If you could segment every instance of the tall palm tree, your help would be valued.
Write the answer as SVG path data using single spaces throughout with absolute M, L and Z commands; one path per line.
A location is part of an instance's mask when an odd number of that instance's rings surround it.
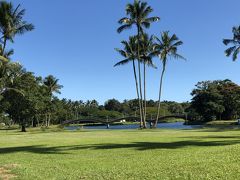
M 47 111 L 46 118 L 46 126 L 48 127 L 50 124 L 51 116 L 50 112 L 51 110 L 52 100 L 52 96 L 54 92 L 60 94 L 60 90 L 63 86 L 58 84 L 58 82 L 59 80 L 54 77 L 55 76 L 50 75 L 48 76 L 44 79 L 43 83 L 46 88 L 48 97 L 49 97 L 49 102 L 48 100 L 49 106 L 50 107 L 46 107 L 46 113 Z
M 141 113 L 141 117 L 144 117 L 143 109 L 142 96 L 142 90 L 141 77 L 140 58 L 140 35 L 144 33 L 144 28 L 149 28 L 152 22 L 155 22 L 160 20 L 160 18 L 158 17 L 149 17 L 150 13 L 154 10 L 149 6 L 148 6 L 147 2 L 142 2 L 138 0 L 134 0 L 134 3 L 132 4 L 127 4 L 126 9 L 126 13 L 128 17 L 125 17 L 119 20 L 119 24 L 121 24 L 121 26 L 116 30 L 120 33 L 124 30 L 132 28 L 132 26 L 136 26 L 137 27 L 138 47 L 138 54 L 137 52 L 138 60 L 139 88 L 140 93 L 141 105 L 142 112 Z M 144 119 L 141 120 L 144 122 Z M 142 127 L 145 128 L 147 127 Z
M 138 82 L 136 71 L 135 61 L 137 58 L 137 37 L 135 36 L 130 36 L 129 39 L 129 41 L 123 41 L 121 42 L 124 47 L 121 51 L 121 49 L 116 49 L 124 58 L 125 59 L 115 64 L 114 67 L 121 65 L 124 65 L 128 63 L 132 62 L 133 66 L 134 77 L 136 88 L 137 96 L 139 104 L 140 123 L 140 128 L 141 128 L 143 124 L 142 119 L 142 108 L 140 99 L 139 95 Z
M 225 50 L 225 53 L 228 58 L 231 54 L 232 56 L 233 61 L 236 61 L 237 58 L 239 53 L 240 53 L 240 26 L 237 27 L 233 27 L 232 31 L 233 33 L 233 38 L 231 39 L 224 39 L 223 42 L 226 46 L 230 44 L 232 45 L 231 47 Z
M 153 40 L 153 36 L 149 37 L 148 34 L 144 33 L 140 38 L 140 52 L 141 61 L 143 62 L 144 66 L 144 99 L 144 117 L 143 117 L 145 124 L 146 122 L 146 114 L 147 110 L 146 105 L 146 66 L 149 66 L 155 68 L 157 67 L 153 64 L 152 60 L 154 53 L 154 47 Z
M 0 4 L 0 31 L 2 35 L 2 37 L 0 37 L 0 39 L 3 45 L 2 49 L 2 53 L 6 52 L 5 51 L 6 45 L 8 40 L 12 42 L 15 35 L 21 35 L 28 31 L 32 31 L 34 28 L 35 27 L 31 24 L 30 24 L 23 20 L 23 16 L 25 15 L 25 9 L 20 9 L 20 5 L 18 5 L 15 9 L 10 1 L 10 3 L 9 3 L 5 1 L 1 1 Z M 0 54 L 0 55 L 4 55 L 2 54 Z
M 162 87 L 163 81 L 163 77 L 165 72 L 167 61 L 170 58 L 181 59 L 185 59 L 185 58 L 177 53 L 178 49 L 179 46 L 183 44 L 183 42 L 179 40 L 179 39 L 174 33 L 171 37 L 169 34 L 169 31 L 166 31 L 161 34 L 161 38 L 155 37 L 156 41 L 157 41 L 154 47 L 156 55 L 159 57 L 162 63 L 162 70 L 160 80 L 159 94 L 158 107 L 157 117 L 155 122 L 153 126 L 155 129 L 157 126 L 157 125 L 160 113 L 161 101 Z

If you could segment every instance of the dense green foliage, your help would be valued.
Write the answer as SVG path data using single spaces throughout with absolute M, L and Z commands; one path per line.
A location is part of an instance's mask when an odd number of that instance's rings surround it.
M 152 130 L 142 131 L 134 130 L 104 131 L 50 132 L 54 130 L 49 129 L 44 132 L 35 131 L 22 134 L 12 131 L 0 131 L 0 168 L 4 168 L 12 171 L 5 174 L 0 172 L 0 180 L 3 175 L 7 175 L 17 176 L 17 179 L 160 179 L 239 179 L 240 159 L 239 150 L 240 146 L 239 142 L 240 134 L 239 130 L 214 129 L 182 130 Z
M 240 114 L 240 86 L 239 86 L 231 81 L 230 80 L 226 80 L 222 81 L 218 80 L 220 81 L 206 81 L 200 82 L 196 85 L 196 89 L 194 89 L 192 93 L 193 97 L 190 108 L 188 110 L 190 113 L 197 117 L 198 115 L 199 119 L 201 119 L 205 121 L 210 121 L 216 119 L 222 119 L 226 120 L 238 118 Z

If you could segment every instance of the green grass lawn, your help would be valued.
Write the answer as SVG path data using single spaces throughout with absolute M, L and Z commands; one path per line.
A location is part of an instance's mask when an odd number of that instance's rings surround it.
M 229 130 L 212 128 L 210 129 L 186 130 L 148 130 L 144 131 L 136 130 L 98 130 L 69 132 L 48 130 L 44 132 L 37 130 L 26 133 L 21 133 L 14 130 L 8 131 L 4 130 L 0 130 L 0 179 L 8 178 L 25 179 L 239 179 L 240 169 L 240 131 L 235 129 Z

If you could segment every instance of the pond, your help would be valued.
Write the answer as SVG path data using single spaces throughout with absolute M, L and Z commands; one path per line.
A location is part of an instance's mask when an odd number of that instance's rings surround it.
M 199 125 L 184 125 L 184 123 L 182 122 L 176 122 L 174 123 L 158 123 L 157 128 L 164 129 L 191 129 L 200 128 L 203 126 Z M 92 125 L 90 126 L 66 126 L 65 129 L 68 130 L 78 130 L 82 128 L 85 129 L 107 129 L 107 126 L 105 125 L 95 125 L 97 126 Z M 139 128 L 139 124 L 128 124 L 124 125 L 124 124 L 122 125 L 110 125 L 108 129 L 113 129 L 117 130 L 126 129 L 137 129 Z

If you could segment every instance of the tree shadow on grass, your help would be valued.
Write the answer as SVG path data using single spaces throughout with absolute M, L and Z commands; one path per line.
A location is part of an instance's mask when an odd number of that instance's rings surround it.
M 14 127 L 10 127 L 8 128 L 0 128 L 0 131 L 7 131 L 18 130 L 19 128 Z
M 71 150 L 88 149 L 98 150 L 109 149 L 125 149 L 125 148 L 138 150 L 141 151 L 149 150 L 162 149 L 176 149 L 188 147 L 206 147 L 225 146 L 239 144 L 240 142 L 240 140 L 229 140 L 227 141 L 208 141 L 210 142 L 202 141 L 187 141 L 167 142 L 136 142 L 125 144 L 99 144 L 83 146 L 78 146 L 70 148 Z
M 0 148 L 0 155 L 3 154 L 17 153 L 21 152 L 39 154 L 71 154 L 76 152 L 74 151 L 84 150 L 88 149 L 89 150 L 101 150 L 122 149 L 131 149 L 141 151 L 163 149 L 168 149 L 170 150 L 191 147 L 208 147 L 225 146 L 239 144 L 240 140 L 228 140 L 208 141 L 191 140 L 187 141 L 165 142 L 135 142 L 123 144 L 112 143 L 102 144 L 90 144 L 84 145 L 62 146 L 48 147 L 41 145 L 34 146 L 30 146 L 12 147 Z
M 237 125 L 233 126 L 219 125 L 207 125 L 205 126 L 201 127 L 203 128 L 189 129 L 183 129 L 186 130 L 193 130 L 195 132 L 217 132 L 232 131 L 238 131 L 240 130 L 240 126 L 235 126 Z
M 240 140 L 240 135 L 232 136 L 228 136 L 214 135 L 207 135 L 205 136 L 192 136 L 180 137 L 178 138 L 183 138 L 190 139 L 188 138 L 193 139 L 198 139 L 196 140 L 203 139 L 226 139 L 226 141 L 229 141 L 227 139 L 236 139 Z
M 14 147 L 10 147 L 0 148 L 0 155 L 2 154 L 6 154 L 22 152 L 28 153 L 43 154 L 67 154 L 65 151 L 64 153 L 62 149 L 59 145 L 59 147 L 47 147 L 43 145 L 37 145 L 35 146 L 26 146 Z

